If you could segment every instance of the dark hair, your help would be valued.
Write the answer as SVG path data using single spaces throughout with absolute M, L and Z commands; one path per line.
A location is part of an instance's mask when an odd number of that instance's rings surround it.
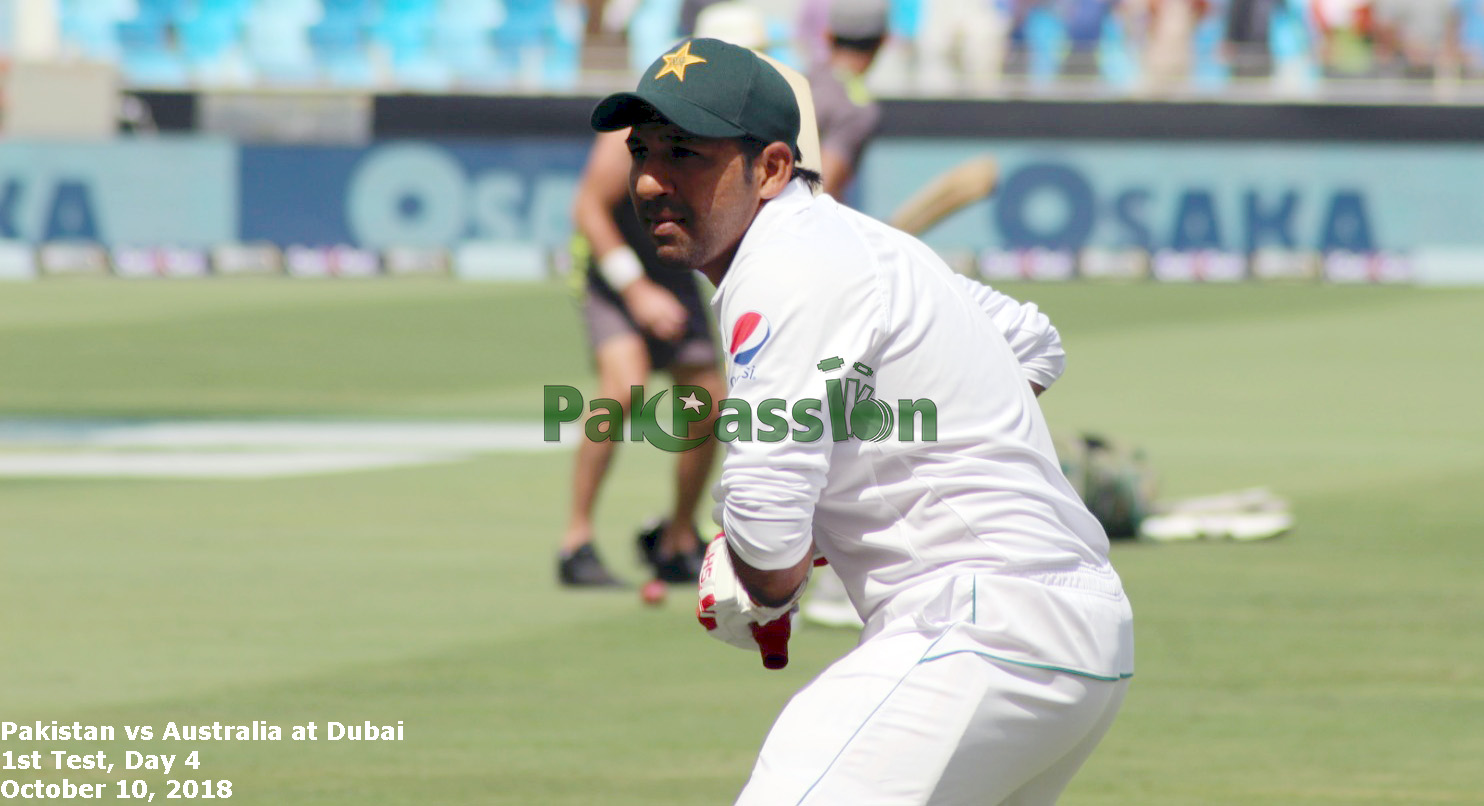
M 874 53 L 882 46 L 886 38 L 884 34 L 879 36 L 861 37 L 847 37 L 831 35 L 830 40 L 833 47 L 856 51 L 864 53 Z
M 744 157 L 748 171 L 752 170 L 757 159 L 769 143 L 753 136 L 744 136 L 738 139 L 740 149 Z M 823 182 L 821 174 L 817 171 L 804 167 L 796 161 L 793 166 L 793 177 L 802 179 L 811 190 L 817 190 L 821 187 Z

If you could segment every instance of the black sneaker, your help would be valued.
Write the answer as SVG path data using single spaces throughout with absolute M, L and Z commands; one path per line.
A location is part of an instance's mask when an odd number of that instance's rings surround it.
M 692 532 L 698 534 L 694 551 L 677 553 L 668 557 L 661 557 L 659 553 L 660 537 L 668 522 L 662 520 L 654 523 L 640 533 L 636 540 L 641 560 L 653 569 L 656 578 L 668 583 L 689 583 L 697 581 L 707 545 L 699 539 L 699 534 L 693 527 Z
M 693 552 L 679 552 L 669 557 L 659 559 L 654 568 L 656 578 L 667 583 L 697 583 L 702 563 L 701 559 Z
M 636 538 L 639 559 L 643 563 L 652 567 L 656 565 L 657 560 L 656 556 L 660 536 L 667 521 L 656 519 L 648 523 L 642 528 Z
M 559 560 L 558 570 L 560 583 L 565 586 L 578 587 L 623 587 L 624 583 L 610 574 L 598 556 L 592 544 L 588 542 L 570 554 L 562 556 Z

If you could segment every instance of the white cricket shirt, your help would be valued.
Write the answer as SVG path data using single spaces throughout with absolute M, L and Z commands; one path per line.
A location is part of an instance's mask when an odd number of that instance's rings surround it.
M 749 404 L 755 433 L 728 441 L 717 493 L 723 527 L 736 554 L 756 569 L 781 569 L 796 564 L 817 547 L 834 567 L 866 624 L 863 641 L 884 631 L 927 628 L 924 618 L 956 626 L 945 633 L 943 651 L 974 651 L 1020 662 L 1115 678 L 1132 672 L 1132 644 L 1127 601 L 1108 561 L 1108 538 L 1063 475 L 1028 379 L 1046 385 L 1061 372 L 1059 340 L 1049 325 L 1016 330 L 1013 321 L 1045 318 L 957 275 L 921 241 L 822 196 L 815 198 L 798 179 L 760 210 L 712 299 L 728 355 L 729 397 Z M 831 380 L 837 381 L 848 409 L 871 396 L 892 412 L 895 426 L 877 441 L 853 437 L 838 441 L 830 404 Z M 926 415 L 901 417 L 906 404 L 935 406 L 936 439 L 925 439 Z M 1026 359 L 1024 368 L 1003 333 L 1011 332 Z M 765 408 L 775 424 L 764 437 Z

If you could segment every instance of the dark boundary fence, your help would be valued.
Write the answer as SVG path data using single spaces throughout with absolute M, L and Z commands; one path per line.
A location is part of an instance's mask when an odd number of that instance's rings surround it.
M 1484 106 L 1435 104 L 1233 103 L 1197 102 L 1004 100 L 884 100 L 882 137 L 968 137 L 1179 141 L 1213 141 L 1478 142 L 1484 139 Z M 587 119 L 597 96 L 378 95 L 374 98 L 370 131 L 375 138 L 463 138 L 568 136 L 587 131 Z M 149 105 L 160 130 L 189 132 L 197 128 L 199 96 L 184 92 L 137 92 Z

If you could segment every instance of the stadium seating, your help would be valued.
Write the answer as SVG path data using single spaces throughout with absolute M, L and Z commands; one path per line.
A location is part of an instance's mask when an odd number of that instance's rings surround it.
M 1460 22 L 1460 45 L 1466 61 L 1476 65 L 1484 65 L 1484 4 L 1477 2 L 1465 2 L 1459 4 Z
M 370 0 L 322 0 L 323 14 L 319 21 L 310 26 L 308 30 L 310 44 L 318 64 L 322 81 L 330 86 L 363 89 L 373 88 L 379 81 L 370 49 L 369 28 L 373 18 L 374 8 Z
M 497 55 L 506 73 L 522 88 L 564 89 L 574 86 L 577 82 L 584 23 L 580 6 L 571 0 L 505 0 L 505 18 L 494 34 Z
M 497 57 L 493 31 L 503 23 L 505 15 L 503 5 L 482 0 L 439 0 L 431 21 L 431 33 L 433 48 L 447 71 L 452 82 L 461 87 L 476 89 L 496 88 L 509 82 L 509 75 Z
M 682 0 L 642 0 L 630 19 L 628 27 L 629 67 L 635 73 L 641 72 L 659 55 L 665 52 L 678 38 L 678 23 Z
M 114 63 L 120 60 L 122 53 L 119 43 L 117 26 L 132 15 L 135 7 L 132 0 L 63 0 L 59 7 L 61 35 L 71 52 L 87 60 Z
M 120 65 L 125 79 L 134 85 L 161 87 L 182 87 L 189 84 L 189 75 L 184 61 L 171 41 L 172 37 L 171 27 L 167 18 L 152 12 L 145 12 L 142 6 L 139 17 L 118 23 L 116 27 L 121 54 Z
M 327 86 L 354 89 L 566 91 L 578 86 L 588 4 L 582 0 L 57 0 L 65 54 L 119 66 L 128 85 L 168 87 L 260 86 L 275 87 Z M 1006 26 L 1012 24 L 1008 56 L 994 55 L 1008 81 L 1038 89 L 1087 85 L 1091 76 L 1115 91 L 1217 92 L 1231 83 L 1234 64 L 1243 80 L 1265 75 L 1279 94 L 1321 90 L 1326 80 L 1358 80 L 1385 74 L 1384 54 L 1373 50 L 1365 26 L 1321 27 L 1306 0 L 1253 0 L 1252 11 L 1230 36 L 1241 40 L 1237 49 L 1227 37 L 1228 3 L 1193 5 L 1188 57 L 1173 60 L 1177 74 L 1151 83 L 1150 5 L 1124 0 L 1000 0 Z M 895 37 L 881 62 L 898 90 L 918 84 L 936 65 L 924 39 L 924 0 L 893 1 L 890 24 Z M 627 28 L 630 70 L 639 71 L 676 39 L 681 0 L 637 0 Z M 1458 3 L 1466 76 L 1484 73 L 1484 1 Z M 799 20 L 780 12 L 767 15 L 774 55 L 797 66 L 804 50 L 793 40 Z M 944 87 L 970 86 L 971 64 L 955 66 L 963 75 L 940 82 Z M 760 8 L 789 8 L 788 0 L 756 0 Z
M 444 61 L 438 57 L 433 38 L 434 17 L 438 9 L 436 0 L 384 0 L 379 11 L 379 15 L 370 30 L 372 43 L 384 51 L 393 82 L 404 89 L 428 91 L 447 90 L 451 85 L 451 73 Z
M 177 24 L 178 39 L 181 52 L 194 83 L 203 86 L 246 86 L 252 84 L 255 77 L 243 54 L 241 45 L 246 5 L 236 0 L 200 0 Z
M 244 17 L 244 44 L 247 57 L 263 84 L 282 86 L 308 85 L 317 82 L 318 72 L 308 34 L 309 26 L 321 16 L 321 8 L 316 0 L 255 0 Z

